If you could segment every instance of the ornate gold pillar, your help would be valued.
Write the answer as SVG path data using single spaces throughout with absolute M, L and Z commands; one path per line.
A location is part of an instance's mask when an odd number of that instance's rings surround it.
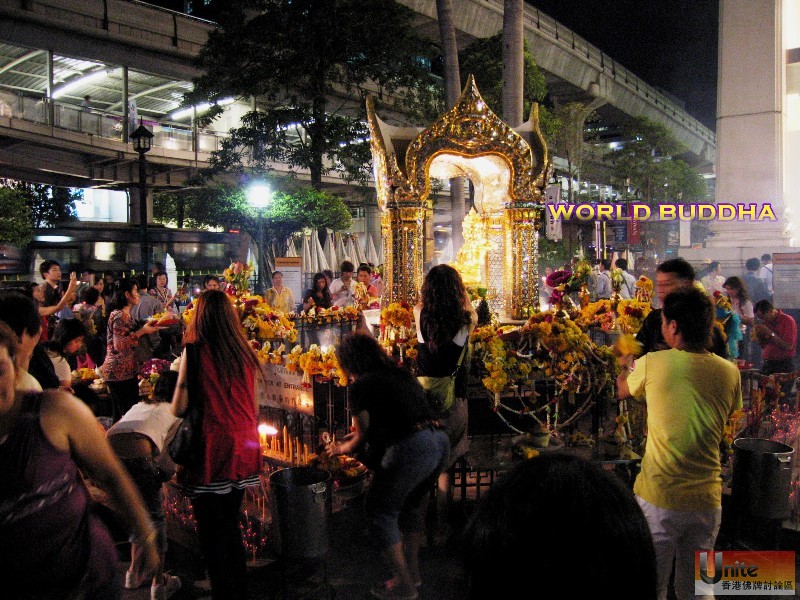
M 423 281 L 424 273 L 425 221 L 432 209 L 426 206 L 402 206 L 390 207 L 382 218 L 382 231 L 384 238 L 384 262 L 387 278 L 384 284 L 384 304 L 405 301 L 413 305 L 417 302 L 418 293 Z
M 506 209 L 506 266 L 507 284 L 505 288 L 508 313 L 512 319 L 527 319 L 527 308 L 539 305 L 538 240 L 543 211 L 540 205 L 528 202 L 515 202 Z
M 491 310 L 503 315 L 509 305 L 507 299 L 507 292 L 510 288 L 507 282 L 505 252 L 505 217 L 502 211 L 490 215 L 487 219 L 486 233 L 488 242 L 490 247 L 486 254 L 485 282 L 490 291 L 487 302 Z

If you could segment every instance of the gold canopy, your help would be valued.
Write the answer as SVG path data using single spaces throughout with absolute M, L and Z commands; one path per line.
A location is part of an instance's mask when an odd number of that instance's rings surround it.
M 479 282 L 495 290 L 492 308 L 517 319 L 525 316 L 527 308 L 538 302 L 538 231 L 543 215 L 543 193 L 549 172 L 547 147 L 538 125 L 538 106 L 534 106 L 530 119 L 515 131 L 490 110 L 479 93 L 474 78 L 470 76 L 457 104 L 426 129 L 396 127 L 383 122 L 376 114 L 374 97 L 366 98 L 378 204 L 382 212 L 382 235 L 384 239 L 385 303 L 403 300 L 414 302 L 423 278 L 425 265 L 434 257 L 426 255 L 426 225 L 431 223 L 431 178 L 469 177 L 475 188 L 475 208 L 488 237 L 479 258 L 484 281 Z

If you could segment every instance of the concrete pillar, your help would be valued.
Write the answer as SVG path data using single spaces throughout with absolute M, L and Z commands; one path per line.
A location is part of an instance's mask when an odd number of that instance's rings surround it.
M 744 2 L 740 0 L 720 0 L 719 69 L 717 123 L 716 202 L 721 203 L 771 203 L 778 221 L 774 222 L 733 221 L 712 223 L 713 236 L 707 243 L 708 247 L 722 249 L 761 248 L 768 244 L 773 249 L 789 246 L 789 236 L 784 233 L 786 226 L 784 140 L 786 119 L 785 58 L 782 21 L 786 0 L 764 0 L 757 2 Z
M 138 182 L 129 188 L 129 222 L 133 224 L 141 224 L 140 212 L 140 204 L 139 199 L 140 195 Z M 152 197 L 152 191 L 148 186 L 147 193 L 147 224 L 152 223 L 153 210 Z

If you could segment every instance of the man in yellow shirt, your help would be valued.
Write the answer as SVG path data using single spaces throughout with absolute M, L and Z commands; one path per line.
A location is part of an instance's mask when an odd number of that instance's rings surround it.
M 719 448 L 726 424 L 731 414 L 742 405 L 741 381 L 738 369 L 730 362 L 707 351 L 715 311 L 707 295 L 694 287 L 673 292 L 666 296 L 662 312 L 662 333 L 670 349 L 648 353 L 637 360 L 633 370 L 624 367 L 617 381 L 619 399 L 633 397 L 646 400 L 648 436 L 641 471 L 635 482 L 634 491 L 650 526 L 658 563 L 659 599 L 666 600 L 673 560 L 675 564 L 674 587 L 678 600 L 694 600 L 694 551 L 712 549 L 720 526 L 722 481 Z

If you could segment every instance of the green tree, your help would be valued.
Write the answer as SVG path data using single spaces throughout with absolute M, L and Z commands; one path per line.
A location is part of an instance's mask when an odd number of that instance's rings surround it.
M 461 52 L 460 59 L 463 86 L 466 82 L 466 78 L 470 73 L 474 76 L 478 88 L 492 111 L 499 115 L 503 115 L 503 44 L 502 33 L 491 37 L 475 40 Z M 537 65 L 525 41 L 523 48 L 523 82 L 524 116 L 530 115 L 532 102 L 542 102 L 547 94 L 546 80 Z
M 196 80 L 195 90 L 187 99 L 192 102 L 203 100 L 214 102 L 227 96 L 258 99 L 258 109 L 245 114 L 240 128 L 235 128 L 212 161 L 211 173 L 249 169 L 269 171 L 273 162 L 287 164 L 291 171 L 309 170 L 312 185 L 319 189 L 324 175 L 335 171 L 349 180 L 363 182 L 368 178 L 368 135 L 363 120 L 363 96 L 370 91 L 413 100 L 415 88 L 427 86 L 428 76 L 419 57 L 429 54 L 430 45 L 415 37 L 411 10 L 391 0 L 261 0 L 232 4 L 232 11 L 220 18 L 220 26 L 212 32 L 198 59 L 205 74 Z M 218 106 L 209 112 L 209 119 L 220 113 Z
M 31 220 L 31 224 L 34 228 L 47 227 L 53 227 L 63 223 L 77 220 L 77 216 L 75 202 L 83 198 L 83 194 L 81 190 L 10 180 L 3 180 L 0 185 L 7 186 L 17 191 L 22 197 L 27 207 Z
M 178 192 L 161 192 L 153 194 L 153 217 L 155 221 L 163 223 L 175 223 L 178 227 L 199 228 L 243 228 L 251 233 L 255 230 L 246 226 L 250 208 L 245 194 L 242 188 L 228 183 L 217 183 L 208 186 L 192 188 Z
M 307 186 L 287 191 L 278 191 L 274 193 L 269 204 L 261 214 L 249 204 L 244 188 L 225 183 L 190 189 L 180 192 L 165 192 L 154 194 L 153 203 L 154 220 L 163 223 L 173 223 L 181 227 L 239 229 L 248 232 L 255 240 L 259 230 L 259 219 L 263 219 L 264 234 L 274 240 L 285 240 L 289 235 L 307 228 L 323 231 L 327 228 L 336 231 L 346 231 L 351 225 L 351 214 L 341 197 Z
M 7 243 L 22 248 L 30 242 L 33 236 L 32 215 L 23 195 L 16 189 L 0 185 L 0 204 L 3 208 L 0 217 L 0 243 Z
M 550 152 L 565 159 L 567 163 L 568 195 L 568 200 L 571 204 L 574 200 L 573 182 L 580 178 L 586 146 L 586 122 L 592 115 L 595 103 L 586 104 L 579 102 L 572 102 L 556 106 L 553 116 L 554 125 L 550 130 L 550 135 L 548 139 Z
M 351 213 L 341 198 L 324 191 L 307 186 L 287 193 L 279 192 L 274 194 L 269 206 L 265 209 L 264 214 L 266 232 L 274 239 L 282 241 L 292 234 L 307 228 L 314 229 L 324 233 L 326 228 L 336 231 L 345 231 L 351 227 Z
M 644 118 L 636 118 L 625 129 L 625 141 L 620 149 L 611 152 L 614 176 L 619 186 L 626 190 L 630 188 L 634 199 L 655 208 L 658 203 L 694 203 L 705 201 L 708 193 L 704 178 L 679 157 L 686 150 L 667 127 Z M 649 221 L 645 226 L 645 239 L 660 256 L 664 254 L 667 244 L 667 227 L 664 223 Z

